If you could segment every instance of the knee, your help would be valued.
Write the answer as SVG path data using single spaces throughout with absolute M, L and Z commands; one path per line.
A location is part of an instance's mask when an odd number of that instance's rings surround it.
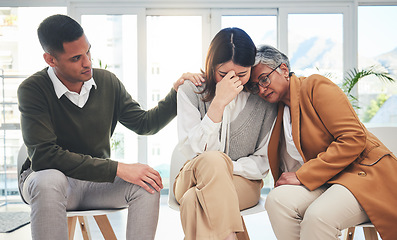
M 201 168 L 212 169 L 217 170 L 230 168 L 232 171 L 233 167 L 232 162 L 230 158 L 224 153 L 219 151 L 206 151 L 198 156 L 196 160 Z
M 129 201 L 129 205 L 130 204 L 135 201 L 139 201 L 150 207 L 154 209 L 156 208 L 158 209 L 159 208 L 160 196 L 160 192 L 157 192 L 155 189 L 154 193 L 150 193 L 144 189 L 144 188 L 137 185 L 131 184 L 132 188 L 138 187 L 139 189 L 136 191 L 133 190 L 129 192 L 131 193 L 129 197 L 132 201 Z M 153 187 L 149 186 L 150 187 L 152 188 Z
M 276 214 L 284 209 L 290 209 L 294 207 L 290 205 L 291 201 L 293 201 L 288 193 L 288 189 L 287 188 L 283 186 L 279 186 L 270 191 L 266 198 L 265 204 L 265 208 L 267 211 L 269 215 Z
M 198 160 L 199 159 L 202 161 L 218 161 L 223 162 L 230 158 L 224 153 L 219 151 L 206 151 L 204 152 L 198 156 Z
M 68 184 L 68 181 L 65 175 L 61 172 L 57 170 L 51 169 L 49 170 L 45 170 L 33 173 L 35 174 L 35 175 L 29 187 L 29 192 L 34 192 L 42 194 L 48 194 L 61 193 L 66 195 L 67 188 Z
M 282 186 L 275 188 L 269 192 L 269 193 L 266 198 L 265 206 L 266 210 L 269 210 L 277 208 L 279 205 L 283 204 L 284 200 L 284 195 L 282 190 Z

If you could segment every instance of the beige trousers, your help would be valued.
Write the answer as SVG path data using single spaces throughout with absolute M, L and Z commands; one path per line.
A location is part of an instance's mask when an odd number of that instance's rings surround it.
M 341 230 L 370 220 L 367 215 L 352 193 L 342 185 L 335 184 L 328 188 L 324 186 L 312 191 L 303 186 L 287 185 L 283 185 L 275 188 L 267 195 L 265 206 L 274 232 L 278 240 L 332 240 L 338 239 L 341 234 Z
M 249 180 L 239 176 L 233 175 L 233 168 L 232 161 L 225 153 L 214 151 L 208 151 L 187 162 L 185 164 L 176 178 L 174 185 L 174 191 L 176 199 L 180 204 L 180 213 L 182 225 L 186 240 L 224 240 L 231 232 L 242 232 L 243 228 L 240 210 L 256 205 L 260 197 L 260 190 L 263 184 L 261 180 Z

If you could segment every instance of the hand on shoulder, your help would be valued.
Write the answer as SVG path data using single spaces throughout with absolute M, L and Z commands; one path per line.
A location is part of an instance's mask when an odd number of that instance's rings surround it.
M 194 73 L 186 72 L 188 73 L 183 73 L 181 77 L 173 84 L 173 88 L 177 91 L 178 91 L 178 87 L 183 84 L 185 80 L 187 80 L 191 81 L 194 85 L 199 86 L 201 86 L 202 82 L 205 82 L 205 80 L 202 74 L 200 73 Z

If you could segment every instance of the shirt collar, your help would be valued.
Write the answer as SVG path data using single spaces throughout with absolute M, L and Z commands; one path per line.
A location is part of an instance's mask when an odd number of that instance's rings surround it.
M 59 100 L 65 93 L 70 92 L 67 88 L 59 79 L 56 75 L 53 68 L 51 67 L 49 67 L 47 71 L 50 78 L 53 84 L 55 92 Z M 90 90 L 93 85 L 96 90 L 97 86 L 93 78 L 93 76 L 91 79 L 85 82 L 84 82 L 82 87 L 88 89 L 86 90 Z

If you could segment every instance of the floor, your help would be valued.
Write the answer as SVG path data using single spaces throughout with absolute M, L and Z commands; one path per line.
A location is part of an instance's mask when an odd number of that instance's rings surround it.
M 182 240 L 184 236 L 180 222 L 179 212 L 169 208 L 167 204 L 167 195 L 162 195 L 161 200 L 159 223 L 158 226 L 155 240 Z M 266 212 L 262 212 L 257 214 L 249 215 L 244 217 L 248 232 L 252 240 L 258 240 L 262 239 L 271 240 L 276 240 L 271 228 Z M 109 219 L 118 238 L 122 240 L 125 239 L 125 235 L 126 217 L 127 211 L 125 210 L 114 213 L 108 215 Z M 11 233 L 0 233 L 0 240 L 31 240 L 30 233 L 30 224 L 29 224 Z M 9 205 L 0 207 L 0 211 L 30 211 L 29 205 L 21 204 L 7 204 Z M 92 239 L 99 240 L 103 239 L 103 238 L 94 220 L 90 217 L 89 223 Z M 354 240 L 364 240 L 362 229 L 357 229 Z M 76 227 L 75 240 L 81 240 L 82 236 L 79 228 Z

